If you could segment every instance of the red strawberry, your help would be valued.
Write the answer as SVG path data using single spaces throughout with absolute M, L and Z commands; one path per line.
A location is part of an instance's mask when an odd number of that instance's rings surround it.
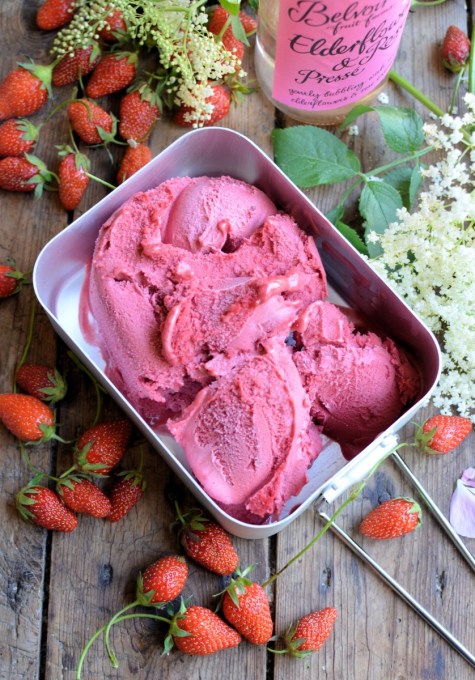
M 469 419 L 461 416 L 438 415 L 430 418 L 416 431 L 416 445 L 420 447 L 424 453 L 438 455 L 447 453 L 453 450 L 462 443 L 472 430 L 472 424 Z
M 138 142 L 143 142 L 148 138 L 154 126 L 160 115 L 160 110 L 157 102 L 157 98 L 151 90 L 143 85 L 140 89 L 136 89 L 128 93 L 121 98 L 119 106 L 119 134 L 126 140 L 134 140 Z
M 73 17 L 75 0 L 46 0 L 39 8 L 37 12 L 36 19 L 37 27 L 41 30 L 52 30 L 57 29 L 69 23 Z
M 80 475 L 70 475 L 70 476 L 60 479 L 56 486 L 56 491 L 66 506 L 71 510 L 77 513 L 86 514 L 96 518 L 103 518 L 107 516 L 111 509 L 111 503 L 109 499 L 100 488 L 89 479 Z
M 15 499 L 17 509 L 24 520 L 35 524 L 50 530 L 55 530 L 65 532 L 72 532 L 76 527 L 78 522 L 77 517 L 73 512 L 64 505 L 58 495 L 48 488 L 37 484 L 42 475 L 35 478 L 26 486 L 17 493 Z
M 97 64 L 100 58 L 100 50 L 98 45 L 94 44 L 83 48 L 78 48 L 71 54 L 65 55 L 56 65 L 53 70 L 52 77 L 52 82 L 54 86 L 59 87 L 69 85 L 77 81 L 81 77 L 88 75 L 94 68 Z
M 180 556 L 171 555 L 162 558 L 150 565 L 138 579 L 137 584 L 137 604 L 148 606 L 152 604 L 165 603 L 170 602 L 180 595 L 185 585 L 188 575 L 188 567 L 184 558 Z
M 42 160 L 33 155 L 27 154 L 23 157 L 7 157 L 0 160 L 0 188 L 7 191 L 22 192 L 34 192 L 36 197 L 40 196 L 45 185 L 49 183 L 52 179 L 52 175 Z
M 202 115 L 199 120 L 195 120 L 193 109 L 187 106 L 180 106 L 175 115 L 175 123 L 184 127 L 192 127 L 196 125 L 201 126 L 208 126 L 217 122 L 226 116 L 229 111 L 231 98 L 229 90 L 221 85 L 210 85 L 212 92 L 206 99 L 206 103 L 211 109 L 210 113 Z
M 179 536 L 184 549 L 187 555 L 206 569 L 223 576 L 231 574 L 236 570 L 239 562 L 239 557 L 234 548 L 229 534 L 218 524 L 209 520 L 198 510 L 187 513 L 183 515 L 178 511 Z
M 90 428 L 81 436 L 77 444 L 75 455 L 76 467 L 83 472 L 99 475 L 106 475 L 120 462 L 123 457 L 133 430 L 132 424 L 127 419 L 101 423 Z
M 56 402 L 64 398 L 67 390 L 66 382 L 56 368 L 41 364 L 24 363 L 17 371 L 15 377 L 16 383 L 21 390 L 43 401 Z
M 75 133 L 87 144 L 100 144 L 109 140 L 114 136 L 114 118 L 102 108 L 93 102 L 86 99 L 79 99 L 70 103 L 67 108 L 67 114 L 71 125 Z
M 74 151 L 69 147 L 63 147 L 59 154 L 63 156 L 58 169 L 59 185 L 58 196 L 62 206 L 69 211 L 75 210 L 79 204 L 89 183 L 90 162 L 85 155 Z
M 116 522 L 123 518 L 138 502 L 142 497 L 146 487 L 146 482 L 139 471 L 130 471 L 119 473 L 122 478 L 114 484 L 110 493 L 111 507 L 111 511 L 107 517 L 110 522 Z
M 326 608 L 318 611 L 310 613 L 300 618 L 295 625 L 291 626 L 287 632 L 285 637 L 286 645 L 286 651 L 296 657 L 303 657 L 319 650 L 330 635 L 337 617 L 337 611 L 333 608 Z
M 240 634 L 250 642 L 257 645 L 265 644 L 270 640 L 273 630 L 273 624 L 268 597 L 260 584 L 251 581 L 245 576 L 251 568 L 247 568 L 237 579 L 232 579 L 230 584 L 226 589 L 222 603 L 223 613 L 228 622 L 236 628 Z
M 238 60 L 241 61 L 244 55 L 244 43 L 234 35 L 230 20 L 230 13 L 219 5 L 212 13 L 208 26 L 208 30 L 215 35 L 220 37 L 223 45 L 225 49 L 235 55 Z
M 52 438 L 58 438 L 55 434 L 55 421 L 54 414 L 50 408 L 40 400 L 30 395 L 14 393 L 5 393 L 0 395 L 0 419 L 13 435 L 24 442 L 34 442 L 36 443 L 45 442 Z
M 86 87 L 86 93 L 89 98 L 96 99 L 118 91 L 128 86 L 135 77 L 136 73 L 137 59 L 137 54 L 130 52 L 115 52 L 106 55 L 99 61 L 92 74 Z
M 458 73 L 466 64 L 469 58 L 471 45 L 469 39 L 465 33 L 455 25 L 450 25 L 447 30 L 442 43 L 441 50 L 441 60 L 444 67 L 454 73 Z
M 123 182 L 147 164 L 151 160 L 152 156 L 150 148 L 144 144 L 131 144 L 126 150 L 121 162 L 117 175 L 117 181 L 119 184 Z
M 370 538 L 377 539 L 388 539 L 400 537 L 415 530 L 422 524 L 422 515 L 420 506 L 413 499 L 405 498 L 395 498 L 386 501 L 369 512 L 360 524 L 359 531 L 364 535 Z
M 9 119 L 0 125 L 0 157 L 6 157 L 21 156 L 32 150 L 39 136 L 40 127 L 35 126 L 29 121 L 25 119 Z
M 0 85 L 0 120 L 21 116 L 28 116 L 39 110 L 46 102 L 50 93 L 51 89 L 52 65 L 46 66 L 31 64 L 22 64 L 8 73 Z
M 28 282 L 29 276 L 24 274 L 16 269 L 15 261 L 9 259 L 9 264 L 0 264 L 0 299 L 8 297 L 18 292 L 24 283 Z
M 170 628 L 170 632 L 165 643 L 165 651 L 169 651 L 172 645 L 169 636 L 171 636 L 176 647 L 185 654 L 202 656 L 212 654 L 224 649 L 235 647 L 240 643 L 241 639 L 240 635 L 211 610 L 201 606 L 192 606 L 187 609 L 183 606 L 174 618 Z M 189 635 L 183 635 L 184 631 Z
M 118 9 L 113 9 L 108 15 L 105 20 L 106 22 L 105 26 L 98 31 L 99 35 L 105 42 L 116 42 L 127 32 L 127 26 L 122 11 Z

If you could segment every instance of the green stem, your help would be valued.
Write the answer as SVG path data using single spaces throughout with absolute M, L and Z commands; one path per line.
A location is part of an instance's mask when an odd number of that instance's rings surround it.
M 427 7 L 440 5 L 444 4 L 447 0 L 436 0 L 426 1 L 412 0 L 411 5 L 411 9 L 418 6 L 423 7 Z
M 413 159 L 419 158 L 434 150 L 432 146 L 428 146 L 413 153 L 408 156 L 393 160 L 389 163 L 374 169 L 370 172 L 365 174 L 364 177 L 380 174 L 397 166 L 407 162 Z
M 90 648 L 100 635 L 105 632 L 109 624 L 106 624 L 98 629 L 85 645 L 81 653 L 76 672 L 76 680 L 81 680 L 81 674 L 85 659 Z M 170 623 L 170 619 L 165 618 L 157 615 L 141 613 L 136 613 L 132 614 L 122 615 L 114 620 L 114 624 L 119 623 L 125 620 L 139 618 L 146 618 L 160 621 L 166 623 Z
M 42 477 L 46 477 L 51 480 L 57 482 L 59 481 L 59 479 L 37 468 L 32 464 L 23 442 L 19 440 L 19 445 L 22 458 L 27 467 L 36 475 L 41 475 Z
M 127 611 L 139 604 L 138 600 L 136 600 L 123 608 L 112 617 L 106 625 L 105 629 L 104 640 L 105 645 L 108 656 L 111 664 L 114 668 L 118 668 L 119 664 L 116 656 L 110 645 L 110 632 L 111 628 L 118 619 Z
M 19 369 L 25 362 L 32 342 L 34 327 L 36 312 L 36 303 L 35 299 L 33 299 L 31 308 L 26 340 L 21 357 L 20 358 L 16 367 L 15 373 L 15 377 L 12 391 L 15 392 L 16 390 L 16 374 Z
M 475 24 L 471 34 L 471 42 L 469 58 L 468 69 L 468 92 L 474 95 L 475 91 Z
M 92 173 L 85 172 L 86 176 L 95 181 L 112 190 L 116 189 L 117 187 L 106 181 L 98 177 L 91 174 Z
M 457 97 L 460 87 L 462 81 L 465 75 L 467 65 L 464 65 L 458 73 L 456 82 L 450 103 L 448 112 L 451 114 L 453 113 L 453 110 L 456 105 L 456 101 Z
M 443 116 L 445 113 L 442 109 L 407 80 L 402 76 L 392 69 L 389 71 L 389 79 L 404 89 L 433 113 L 439 117 Z
M 264 588 L 271 584 L 287 569 L 304 555 L 309 549 L 315 545 L 318 541 L 328 530 L 337 518 L 350 503 L 357 498 L 365 486 L 367 482 L 372 476 L 379 466 L 393 453 L 408 444 L 402 443 L 394 447 L 377 463 L 373 467 L 365 479 L 352 489 L 348 497 L 342 504 L 333 514 L 328 521 L 310 541 L 280 569 L 265 581 L 261 586 Z

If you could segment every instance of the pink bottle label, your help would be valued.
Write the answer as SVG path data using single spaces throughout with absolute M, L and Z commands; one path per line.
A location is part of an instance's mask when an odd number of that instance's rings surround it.
M 294 108 L 319 111 L 346 106 L 368 94 L 385 78 L 395 59 L 410 5 L 410 0 L 354 0 L 328 0 L 324 2 L 312 0 L 280 0 L 280 6 L 277 36 L 274 79 L 272 95 L 275 100 Z

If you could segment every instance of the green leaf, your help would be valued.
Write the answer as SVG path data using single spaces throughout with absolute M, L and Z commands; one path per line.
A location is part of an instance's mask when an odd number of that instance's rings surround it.
M 225 9 L 232 15 L 238 15 L 240 8 L 240 0 L 219 0 L 219 4 Z
M 331 133 L 325 130 L 311 126 L 297 126 L 285 129 L 274 129 L 272 133 L 275 161 L 288 177 L 300 187 L 309 187 L 335 183 L 347 180 L 360 172 L 360 163 L 357 157 L 344 143 Z
M 259 0 L 248 0 L 248 3 L 251 9 L 253 9 L 256 13 L 258 10 L 258 8 Z
M 372 231 L 382 234 L 388 228 L 389 224 L 397 220 L 397 210 L 403 206 L 401 195 L 395 188 L 381 180 L 369 179 L 365 185 L 360 196 L 359 203 L 359 210 L 365 221 L 365 236 Z M 366 239 L 367 246 L 370 257 L 374 257 L 382 253 L 381 246 L 377 243 L 371 243 Z
M 371 106 L 360 105 L 353 108 L 346 117 L 340 127 L 341 130 L 346 128 L 364 113 L 375 112 L 379 117 L 385 141 L 392 150 L 398 153 L 409 153 L 418 150 L 424 142 L 423 125 L 423 121 L 416 111 L 408 108 L 388 106 Z
M 347 115 L 344 120 L 341 124 L 339 129 L 342 130 L 352 124 L 359 116 L 369 112 L 373 111 L 373 107 L 368 106 L 364 105 L 358 105 L 353 108 Z
M 249 43 L 250 44 L 243 26 L 239 17 L 239 15 L 231 16 L 231 25 L 232 31 L 235 37 L 249 47 Z
M 384 181 L 398 191 L 401 196 L 404 207 L 405 207 L 409 210 L 412 202 L 411 199 L 410 188 L 413 169 L 410 167 L 404 166 L 406 167 L 398 167 L 384 175 Z
M 327 219 L 335 225 L 343 217 L 344 211 L 344 204 L 340 203 L 326 214 Z
M 338 220 L 335 224 L 336 227 L 340 232 L 361 254 L 368 255 L 368 248 L 362 239 L 356 231 L 351 227 L 340 220 Z
M 379 116 L 382 127 L 383 134 L 388 145 L 392 150 L 398 153 L 407 153 L 417 151 L 424 142 L 423 126 L 423 122 L 416 110 L 399 107 L 385 106 L 379 107 L 377 106 L 372 108 Z
M 413 169 L 411 179 L 409 192 L 410 206 L 414 203 L 416 197 L 423 180 L 421 173 L 421 165 L 416 165 Z

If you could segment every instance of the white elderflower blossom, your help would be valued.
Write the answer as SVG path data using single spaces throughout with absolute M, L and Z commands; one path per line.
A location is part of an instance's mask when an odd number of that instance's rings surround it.
M 426 141 L 441 150 L 441 158 L 422 172 L 427 185 L 425 191 L 421 193 L 417 209 L 412 212 L 402 208 L 398 213 L 399 222 L 391 224 L 387 230 L 376 238 L 383 250 L 382 256 L 371 261 L 376 269 L 397 291 L 438 337 L 442 347 L 443 363 L 442 376 L 434 393 L 433 402 L 443 413 L 457 412 L 475 421 L 475 165 L 475 147 L 472 137 L 464 131 L 464 125 L 473 125 L 475 121 L 475 95 L 466 95 L 467 112 L 462 118 L 446 115 L 437 125 L 425 125 Z

